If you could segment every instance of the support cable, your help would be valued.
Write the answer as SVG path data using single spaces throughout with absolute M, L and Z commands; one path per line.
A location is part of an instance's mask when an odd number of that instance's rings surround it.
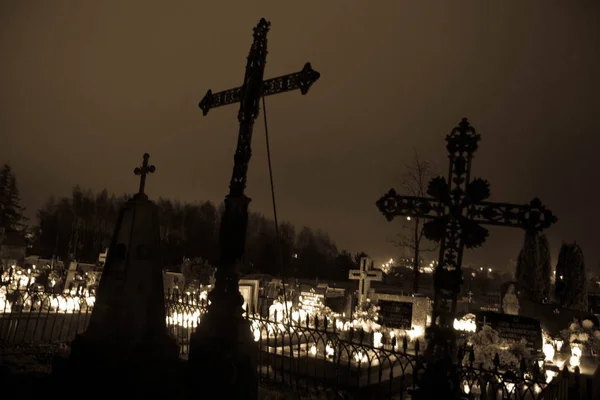
M 283 258 L 277 211 L 272 167 L 268 129 L 266 104 L 264 95 L 263 94 L 262 99 L 266 144 L 266 150 L 270 183 L 271 195 L 272 199 L 273 215 L 275 226 L 277 255 L 281 278 L 283 287 L 284 317 L 287 321 L 286 325 L 287 327 L 290 344 L 290 365 L 292 369 L 291 374 L 295 366 L 291 338 L 292 340 L 291 321 L 287 306 L 286 281 L 286 272 L 283 263 Z M 298 391 L 296 391 L 298 399 L 300 397 Z M 297 373 L 293 375 L 298 379 Z M 298 382 L 296 382 L 297 388 L 298 386 Z

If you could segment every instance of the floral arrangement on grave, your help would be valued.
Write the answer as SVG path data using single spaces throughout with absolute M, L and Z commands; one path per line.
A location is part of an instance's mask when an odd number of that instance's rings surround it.
M 370 332 L 377 331 L 381 329 L 381 325 L 377 323 L 379 316 L 380 307 L 377 305 L 372 303 L 370 299 L 368 299 L 357 306 L 354 313 L 353 312 L 352 321 L 348 324 L 354 329 L 361 329 L 366 332 Z
M 201 256 L 193 259 L 185 258 L 181 266 L 181 271 L 185 278 L 186 286 L 184 292 L 196 293 L 206 286 L 214 284 L 214 276 L 216 269 L 210 265 L 208 261 L 201 258 Z
M 578 320 L 574 320 L 570 325 L 568 329 L 561 331 L 561 335 L 565 342 L 569 343 L 572 356 L 576 357 L 579 359 L 584 353 L 590 355 L 600 355 L 600 331 L 591 320 L 587 319 L 580 322 Z M 578 360 L 572 359 L 571 365 L 572 364 L 578 365 Z
M 96 291 L 98 283 L 99 283 L 100 273 L 95 271 L 88 271 L 85 275 L 85 277 L 86 285 L 90 293 L 94 293 Z
M 525 339 L 518 341 L 512 341 L 500 338 L 499 333 L 488 325 L 484 325 L 480 331 L 469 335 L 466 342 L 472 348 L 474 356 L 474 361 L 473 366 L 481 368 L 485 370 L 494 370 L 493 362 L 497 353 L 500 363 L 500 369 L 505 370 L 509 370 L 519 368 L 520 359 L 531 360 L 531 353 L 527 348 Z M 469 365 L 470 352 L 466 351 L 463 360 L 463 365 Z

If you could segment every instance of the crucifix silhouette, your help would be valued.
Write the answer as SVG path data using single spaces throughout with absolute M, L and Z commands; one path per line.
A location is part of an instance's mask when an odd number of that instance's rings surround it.
M 355 269 L 349 271 L 349 280 L 359 280 L 358 298 L 358 302 L 360 306 L 367 299 L 371 281 L 382 281 L 382 271 L 373 269 L 373 261 L 366 257 L 362 257 L 360 260 L 360 269 L 357 270 Z
M 242 258 L 245 247 L 249 199 L 244 193 L 246 185 L 248 166 L 251 156 L 251 142 L 254 123 L 259 114 L 259 98 L 298 89 L 305 95 L 313 83 L 320 78 L 320 74 L 312 69 L 309 63 L 299 72 L 263 81 L 267 50 L 267 34 L 271 23 L 262 18 L 253 30 L 253 40 L 247 60 L 243 86 L 213 94 L 210 89 L 198 105 L 205 115 L 213 108 L 239 102 L 240 106 L 238 114 L 239 128 L 237 145 L 234 157 L 234 165 L 229 187 L 229 193 L 225 199 L 225 208 L 221 223 L 219 236 L 220 260 L 216 275 L 215 288 L 210 292 L 213 298 L 212 305 L 218 308 L 222 306 L 235 309 L 234 313 L 242 312 L 243 299 L 239 292 L 238 281 L 235 266 Z M 235 294 L 235 299 L 231 298 L 230 294 Z
M 222 382 L 218 386 L 225 398 L 248 398 L 249 393 L 256 394 L 256 382 L 254 376 L 257 366 L 253 363 L 226 367 L 230 369 L 217 368 L 212 360 L 235 359 L 240 355 L 225 355 L 223 348 L 228 352 L 247 350 L 248 354 L 241 358 L 248 360 L 254 357 L 255 345 L 250 334 L 249 323 L 242 318 L 244 300 L 239 291 L 239 278 L 237 267 L 241 261 L 244 253 L 248 220 L 248 206 L 251 200 L 245 194 L 248 167 L 251 156 L 251 144 L 254 122 L 258 116 L 260 99 L 266 96 L 299 89 L 302 94 L 306 94 L 313 83 L 319 79 L 320 74 L 312 69 L 310 63 L 306 63 L 301 71 L 267 80 L 263 80 L 267 51 L 267 34 L 271 23 L 262 18 L 254 29 L 253 40 L 248 57 L 242 86 L 213 94 L 210 89 L 199 103 L 199 107 L 205 115 L 213 108 L 240 102 L 238 114 L 239 128 L 232 175 L 228 194 L 225 198 L 225 209 L 222 215 L 219 236 L 219 259 L 215 276 L 215 285 L 209 296 L 210 302 L 202 323 L 190 339 L 189 363 L 205 381 L 211 384 Z M 236 371 L 236 379 L 231 381 L 231 370 Z M 248 347 L 241 347 L 237 344 L 241 341 L 248 343 Z
M 485 201 L 490 195 L 489 183 L 481 178 L 471 179 L 471 166 L 473 155 L 477 149 L 480 136 L 464 117 L 446 138 L 449 161 L 448 181 L 442 177 L 433 178 L 429 183 L 427 192 L 430 198 L 398 195 L 393 188 L 377 201 L 376 205 L 389 222 L 396 216 L 409 216 L 430 220 L 424 224 L 424 235 L 430 240 L 440 242 L 439 261 L 434 273 L 434 300 L 432 316 L 432 325 L 428 332 L 428 344 L 425 355 L 431 361 L 432 373 L 427 375 L 433 381 L 420 386 L 425 391 L 447 389 L 431 387 L 436 379 L 440 382 L 444 381 L 443 374 L 447 365 L 443 360 L 455 357 L 456 338 L 452 328 L 456 310 L 456 303 L 462 281 L 462 262 L 464 248 L 473 248 L 483 245 L 488 235 L 488 230 L 481 225 L 485 224 L 501 226 L 516 227 L 539 232 L 548 228 L 558 220 L 552 212 L 544 207 L 537 197 L 529 203 L 521 205 L 505 203 L 496 203 Z M 448 395 L 436 393 L 437 397 L 442 398 Z M 437 370 L 435 365 L 441 366 Z
M 140 175 L 140 182 L 138 194 L 142 195 L 144 194 L 146 178 L 147 174 L 154 173 L 156 169 L 154 165 L 148 165 L 149 156 L 148 152 L 143 155 L 143 162 L 141 167 L 137 167 L 133 170 L 135 175 Z

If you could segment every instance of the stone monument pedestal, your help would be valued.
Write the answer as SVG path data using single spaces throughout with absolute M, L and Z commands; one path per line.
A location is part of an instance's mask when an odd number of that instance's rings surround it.
M 135 173 L 142 176 L 139 192 L 123 206 L 119 215 L 100 282 L 87 330 L 73 341 L 69 358 L 56 358 L 53 367 L 53 374 L 58 384 L 73 388 L 78 393 L 85 393 L 87 398 L 123 398 L 123 394 L 131 394 L 133 398 L 162 395 L 166 398 L 175 397 L 173 391 L 182 387 L 178 344 L 167 332 L 162 269 L 160 257 L 160 233 L 157 207 L 143 193 L 146 174 L 154 171 L 154 167 L 148 165 L 149 154 L 145 154 L 143 167 L 136 169 Z
M 240 316 L 234 319 L 221 317 L 217 312 L 211 315 L 210 311 L 203 318 L 196 331 L 191 338 L 188 365 L 188 386 L 193 396 L 199 396 L 208 386 L 223 399 L 256 400 L 258 392 L 257 370 L 258 366 L 258 345 L 253 339 L 250 321 Z
M 63 387 L 70 387 L 78 393 L 86 392 L 93 398 L 104 398 L 116 395 L 152 396 L 159 394 L 170 398 L 174 390 L 180 390 L 183 384 L 181 377 L 185 371 L 182 362 L 178 359 L 179 347 L 173 339 L 168 337 L 151 339 L 146 342 L 138 343 L 134 346 L 129 345 L 118 339 L 110 340 L 91 339 L 83 335 L 78 335 L 72 343 L 71 353 L 68 358 L 55 358 L 53 364 L 53 374 L 58 384 Z M 95 383 L 90 385 L 91 376 Z

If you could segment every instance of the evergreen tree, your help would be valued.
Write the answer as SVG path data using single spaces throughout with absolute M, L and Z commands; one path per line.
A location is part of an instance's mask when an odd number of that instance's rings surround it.
M 545 300 L 549 300 L 551 293 L 551 277 L 552 271 L 550 251 L 550 246 L 546 236 L 544 235 L 538 235 L 538 241 L 540 260 L 540 273 L 539 282 L 541 289 L 542 295 Z
M 587 281 L 583 253 L 580 247 L 576 243 L 570 244 L 563 243 L 560 250 L 556 270 L 555 296 L 557 301 L 562 307 L 583 310 L 587 310 Z
M 24 226 L 23 223 L 26 219 L 23 215 L 24 208 L 20 204 L 21 201 L 17 184 L 16 178 L 11 168 L 8 164 L 5 164 L 0 171 L 0 227 L 3 227 L 7 231 L 14 231 Z
M 521 294 L 526 298 L 535 302 L 541 303 L 547 300 L 550 292 L 550 275 L 551 271 L 550 262 L 549 244 L 545 236 L 535 231 L 526 231 L 523 248 L 521 250 L 518 257 L 516 271 L 516 279 L 519 283 Z

